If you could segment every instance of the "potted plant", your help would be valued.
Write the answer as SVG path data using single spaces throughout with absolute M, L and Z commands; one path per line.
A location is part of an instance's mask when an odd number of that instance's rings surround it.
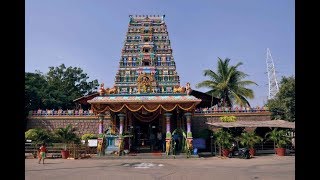
M 73 126 L 69 124 L 64 128 L 58 128 L 55 132 L 55 133 L 57 137 L 60 141 L 60 142 L 64 143 L 64 147 L 61 153 L 63 159 L 67 159 L 69 156 L 69 151 L 67 149 L 67 144 L 71 143 L 75 143 L 79 144 L 80 142 L 80 138 L 75 134 L 76 129 L 72 127 Z
M 243 132 L 240 137 L 240 144 L 248 148 L 251 156 L 254 156 L 255 154 L 255 152 L 254 145 L 263 141 L 263 138 L 259 136 L 253 131 L 251 132 Z
M 267 139 L 274 141 L 275 145 L 276 146 L 275 151 L 278 156 L 284 156 L 286 151 L 285 146 L 290 143 L 291 143 L 290 138 L 288 135 L 288 131 L 286 130 L 279 130 L 276 128 L 266 134 Z
M 222 129 L 220 129 L 214 134 L 215 136 L 216 142 L 219 146 L 221 150 L 222 148 L 222 154 L 224 157 L 228 157 L 229 153 L 230 153 L 230 149 L 232 145 L 233 138 L 232 134 Z

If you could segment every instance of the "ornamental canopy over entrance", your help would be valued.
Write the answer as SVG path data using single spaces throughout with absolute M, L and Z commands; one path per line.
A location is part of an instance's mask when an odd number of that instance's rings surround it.
M 138 95 L 117 95 L 99 96 L 92 99 L 88 101 L 92 106 L 93 110 L 97 113 L 103 113 L 107 111 L 116 112 L 123 112 L 127 110 L 134 112 L 141 111 L 153 112 L 158 111 L 168 112 L 172 111 L 176 109 L 180 109 L 184 111 L 193 111 L 197 104 L 201 102 L 201 100 L 189 95 L 185 94 L 148 94 L 150 95 L 143 94 Z

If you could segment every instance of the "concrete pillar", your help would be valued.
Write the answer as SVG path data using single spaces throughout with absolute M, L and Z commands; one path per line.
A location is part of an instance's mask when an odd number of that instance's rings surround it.
M 187 136 L 188 138 L 191 132 L 191 115 L 193 114 L 189 113 L 185 113 L 187 124 L 186 122 L 187 126 Z
M 170 118 L 172 114 L 170 113 L 165 113 L 164 116 L 165 114 L 166 122 L 166 133 L 171 133 L 170 128 Z
M 165 113 L 164 116 L 165 114 L 166 126 L 166 154 L 168 155 L 170 150 L 171 142 L 171 137 L 170 122 L 170 118 L 172 114 L 170 113 Z
M 101 134 L 104 133 L 103 124 L 103 122 L 105 114 L 103 113 L 101 113 L 98 115 L 99 119 L 99 132 L 97 133 Z
M 192 152 L 193 148 L 192 142 L 193 140 L 191 129 L 191 118 L 192 114 L 188 112 L 186 113 L 185 113 L 187 124 L 187 148 L 190 154 Z
M 119 135 L 122 135 L 123 133 L 124 120 L 125 114 L 118 114 L 120 122 Z

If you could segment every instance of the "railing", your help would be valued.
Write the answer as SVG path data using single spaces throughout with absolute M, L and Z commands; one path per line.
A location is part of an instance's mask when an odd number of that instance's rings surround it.
M 78 158 L 86 156 L 88 154 L 96 154 L 96 148 L 92 148 L 84 144 L 68 144 L 65 148 L 69 151 L 70 155 L 69 157 L 76 158 Z M 48 146 L 47 147 L 47 158 L 61 158 L 61 149 L 62 151 L 65 147 L 65 145 L 61 143 L 54 143 Z M 40 148 L 30 143 L 25 143 L 25 157 L 31 157 L 36 158 L 37 156 L 37 149 Z
M 29 116 L 77 116 L 81 117 L 90 116 L 95 116 L 93 110 L 53 110 L 55 109 L 49 110 L 44 110 L 38 109 L 40 110 L 33 110 L 29 111 Z M 205 108 L 197 109 L 195 110 L 195 114 L 200 115 L 216 113 L 243 113 L 260 113 L 271 112 L 265 107 L 261 107 L 263 108 L 258 107 L 254 108 L 241 109 L 236 107 L 234 108 L 224 108 L 218 107 L 220 108 Z M 173 92 L 163 92 L 166 94 L 170 94 Z
M 95 116 L 95 113 L 94 115 L 93 110 L 61 110 L 42 110 L 41 109 L 37 110 L 29 111 L 29 116 Z
M 228 107 L 220 107 L 218 108 L 203 108 L 197 109 L 195 110 L 195 114 L 203 114 L 220 113 L 256 113 L 271 112 L 266 108 L 268 107 L 264 107 L 246 108 L 240 108 L 236 107 L 232 108 Z

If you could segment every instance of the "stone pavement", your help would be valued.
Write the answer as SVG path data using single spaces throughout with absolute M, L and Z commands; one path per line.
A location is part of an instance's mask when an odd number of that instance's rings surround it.
M 219 179 L 238 180 L 262 179 L 265 180 L 295 180 L 295 156 L 286 156 L 282 157 L 273 155 L 265 155 L 257 156 L 251 159 L 246 159 L 230 158 L 223 159 L 219 157 L 197 158 L 185 159 L 113 159 L 97 158 L 73 160 L 67 159 L 46 159 L 44 164 L 38 164 L 36 159 L 25 159 L 25 179 L 28 180 L 87 180 L 130 180 L 146 180 L 150 179 L 163 180 L 169 180 L 173 179 L 184 180 L 221 180 Z

